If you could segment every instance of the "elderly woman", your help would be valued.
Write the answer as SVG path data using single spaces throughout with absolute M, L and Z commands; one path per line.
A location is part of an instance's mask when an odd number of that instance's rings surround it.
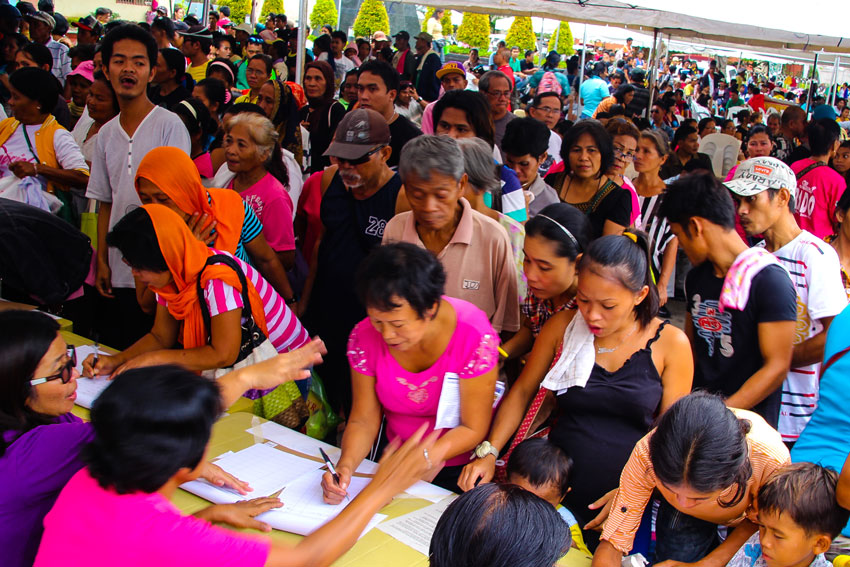
M 331 165 L 330 158 L 324 155 L 330 144 L 337 126 L 346 112 L 345 107 L 334 99 L 335 87 L 333 70 L 327 61 L 314 61 L 306 65 L 304 79 L 304 90 L 308 104 L 300 109 L 299 113 L 301 124 L 309 133 L 309 173 L 315 173 Z
M 242 322 L 249 314 L 278 352 L 287 352 L 310 342 L 307 332 L 284 301 L 259 272 L 246 263 L 224 251 L 209 248 L 194 236 L 180 215 L 164 205 L 150 204 L 131 211 L 107 235 L 107 244 L 119 250 L 137 280 L 147 285 L 156 295 L 156 317 L 151 331 L 121 353 L 111 356 L 100 356 L 95 364 L 90 356 L 83 367 L 95 375 L 112 374 L 132 368 L 166 364 L 177 364 L 194 371 L 212 370 L 232 366 L 242 355 Z M 208 262 L 212 255 L 223 255 L 232 259 L 235 265 Z M 183 349 L 175 350 L 179 334 Z M 262 394 L 252 393 L 252 399 L 262 398 Z M 306 387 L 308 381 L 303 381 L 298 387 Z
M 95 435 L 90 425 L 71 413 L 76 396 L 78 374 L 75 369 L 76 357 L 74 347 L 66 344 L 55 321 L 39 311 L 5 311 L 0 314 L 0 362 L 4 370 L 0 378 L 0 506 L 4 512 L 0 518 L 0 545 L 6 565 L 32 565 L 42 537 L 44 517 L 69 479 L 84 466 L 79 452 Z M 245 389 L 270 386 L 303 377 L 303 367 L 321 362 L 322 342 L 317 340 L 302 349 L 223 377 L 218 381 L 224 409 L 232 404 Z M 217 485 L 229 484 L 244 494 L 247 486 L 209 462 L 200 467 L 202 477 Z
M 60 85 L 53 75 L 43 69 L 32 67 L 19 69 L 9 77 L 11 96 L 9 102 L 14 118 L 8 118 L 0 122 L 0 179 L 33 177 L 48 192 L 57 196 L 65 205 L 59 215 L 73 223 L 80 211 L 73 211 L 70 190 L 74 189 L 84 191 L 89 179 L 89 168 L 71 134 L 60 125 L 51 113 L 60 95 Z
M 235 100 L 235 103 L 247 102 L 256 103 L 259 93 L 260 88 L 269 80 L 273 70 L 273 66 L 271 56 L 260 53 L 254 55 L 245 63 L 246 67 L 246 79 L 249 86 L 249 90 Z
M 515 263 L 507 234 L 498 222 L 473 209 L 464 197 L 468 178 L 464 171 L 464 159 L 457 142 L 448 136 L 425 136 L 416 137 L 405 145 L 400 158 L 399 171 L 411 210 L 396 215 L 385 227 L 383 242 L 403 241 L 413 243 L 432 252 L 442 261 L 447 273 L 447 295 L 467 300 L 485 312 L 497 331 L 518 331 L 519 325 L 518 291 Z
M 482 311 L 470 303 L 444 295 L 445 273 L 439 261 L 430 253 L 410 244 L 401 243 L 377 247 L 359 267 L 356 287 L 361 303 L 365 305 L 368 317 L 356 325 L 350 335 L 347 352 L 351 368 L 353 404 L 342 442 L 342 454 L 336 468 L 339 478 L 339 485 L 330 473 L 325 474 L 322 483 L 325 501 L 338 504 L 345 496 L 353 473 L 378 439 L 382 416 L 386 416 L 386 439 L 407 439 L 425 423 L 428 430 L 441 429 L 441 436 L 427 456 L 435 466 L 432 475 L 445 462 L 433 482 L 448 489 L 454 489 L 462 467 L 468 460 L 468 454 L 483 438 L 489 425 L 497 376 L 498 337 Z M 459 400 L 459 412 L 440 423 L 436 421 L 438 405 L 442 396 Z
M 303 153 L 300 124 L 298 118 L 298 105 L 288 84 L 275 80 L 269 80 L 259 89 L 257 103 L 262 109 L 268 119 L 272 121 L 279 136 L 278 140 L 282 148 L 291 152 L 296 162 L 301 165 L 303 158 Z

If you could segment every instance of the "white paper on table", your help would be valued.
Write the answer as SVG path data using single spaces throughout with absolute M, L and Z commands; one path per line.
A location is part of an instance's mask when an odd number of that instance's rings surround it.
M 412 548 L 425 556 L 429 556 L 430 541 L 437 524 L 440 518 L 455 497 L 449 497 L 431 505 L 385 522 L 378 526 L 378 529 L 404 544 Z
M 258 428 L 264 439 L 272 441 L 291 450 L 305 454 L 320 457 L 319 447 L 325 451 L 335 465 L 341 456 L 341 449 L 273 422 L 265 422 L 259 428 L 253 427 L 246 430 L 248 433 L 256 435 Z M 365 458 L 356 470 L 357 473 L 366 474 L 374 474 L 378 469 L 378 464 Z
M 323 464 L 293 455 L 264 444 L 257 444 L 240 451 L 226 453 L 214 463 L 242 481 L 247 482 L 253 490 L 246 495 L 241 495 L 233 489 L 215 486 L 202 479 L 182 484 L 182 488 L 215 503 L 229 503 L 272 495 L 299 478 L 306 473 L 317 471 Z
M 434 503 L 439 502 L 455 493 L 435 485 L 420 480 L 404 491 L 406 494 L 412 497 L 424 499 Z
M 443 383 L 439 400 L 434 429 L 452 429 L 460 425 L 461 419 L 459 376 L 455 373 L 447 372 L 444 377 Z M 496 407 L 504 394 L 505 390 L 505 386 L 503 382 L 497 381 L 495 390 L 493 407 Z
M 350 503 L 348 499 L 337 505 L 326 504 L 323 499 L 321 481 L 324 471 L 317 470 L 303 475 L 286 487 L 279 497 L 284 507 L 268 511 L 256 517 L 259 521 L 263 521 L 277 529 L 301 535 L 308 535 L 335 517 Z M 371 479 L 358 477 L 353 477 L 347 491 L 352 500 L 364 489 Z M 378 513 L 370 522 L 366 529 L 361 533 L 361 537 L 373 527 L 387 517 Z
M 90 409 L 94 401 L 112 381 L 106 376 L 99 376 L 92 378 L 88 378 L 82 377 L 82 363 L 89 355 L 98 352 L 93 345 L 84 345 L 75 347 L 77 359 L 76 371 L 81 374 L 77 381 L 77 398 L 75 402 L 79 406 Z

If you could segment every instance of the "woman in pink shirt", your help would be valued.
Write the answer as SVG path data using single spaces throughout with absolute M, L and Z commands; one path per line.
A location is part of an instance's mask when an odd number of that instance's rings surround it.
M 350 335 L 347 353 L 352 370 L 353 406 L 341 444 L 342 454 L 336 469 L 341 480 L 338 485 L 329 473 L 324 476 L 322 483 L 326 502 L 337 503 L 343 499 L 352 474 L 378 439 L 382 416 L 386 416 L 386 439 L 408 439 L 424 423 L 428 430 L 439 429 L 441 436 L 428 456 L 435 465 L 428 480 L 445 463 L 432 482 L 449 489 L 456 489 L 457 479 L 472 450 L 484 439 L 490 423 L 497 375 L 498 339 L 484 312 L 468 302 L 443 295 L 445 275 L 441 262 L 426 250 L 406 242 L 377 247 L 361 264 L 357 280 L 357 292 L 369 316 L 356 325 Z M 436 423 L 439 401 L 444 396 L 459 403 L 459 418 Z
M 225 122 L 225 132 L 223 143 L 228 170 L 236 174 L 228 187 L 237 191 L 252 208 L 263 225 L 263 233 L 270 246 L 275 251 L 286 270 L 291 270 L 295 264 L 295 244 L 293 224 L 294 214 L 293 203 L 287 191 L 288 175 L 277 139 L 277 134 L 271 121 L 263 116 L 248 111 L 234 116 Z
M 211 506 L 187 517 L 170 502 L 179 485 L 197 478 L 214 423 L 222 409 L 237 399 L 243 387 L 268 387 L 304 375 L 307 371 L 283 372 L 269 361 L 239 370 L 215 382 L 173 365 L 132 370 L 117 377 L 96 401 L 91 411 L 93 438 L 81 455 L 86 466 L 71 477 L 44 520 L 44 533 L 34 564 L 40 567 L 113 567 L 148 567 L 152 565 L 191 565 L 241 567 L 326 567 L 354 544 L 374 514 L 396 495 L 416 481 L 430 466 L 426 455 L 433 450 L 435 435 L 422 440 L 424 428 L 415 433 L 404 447 L 389 451 L 371 483 L 336 517 L 294 546 L 254 533 L 241 533 L 210 524 L 217 522 L 269 532 L 271 527 L 253 517 L 282 505 L 277 498 L 267 497 L 235 504 Z M 260 366 L 262 376 L 246 381 L 244 375 Z M 301 359 L 299 368 L 322 360 L 320 356 Z

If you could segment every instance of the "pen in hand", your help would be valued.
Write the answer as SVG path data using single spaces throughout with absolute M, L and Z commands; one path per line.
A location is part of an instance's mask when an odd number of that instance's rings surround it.
M 340 487 L 340 478 L 333 465 L 330 459 L 323 449 L 319 448 L 322 457 L 327 466 L 329 471 L 334 479 L 335 483 Z M 345 498 L 350 501 L 348 494 L 346 494 Z

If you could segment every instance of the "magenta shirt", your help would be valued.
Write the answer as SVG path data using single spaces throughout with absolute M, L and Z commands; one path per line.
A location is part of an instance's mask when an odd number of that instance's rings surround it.
M 396 361 L 382 337 L 367 318 L 358 323 L 351 332 L 348 344 L 347 355 L 352 368 L 361 374 L 376 378 L 376 393 L 385 414 L 387 422 L 387 437 L 391 440 L 397 437 L 406 441 L 424 422 L 428 424 L 428 432 L 433 431 L 444 377 L 447 372 L 456 373 L 460 379 L 470 379 L 485 374 L 494 368 L 498 360 L 498 350 L 499 339 L 484 312 L 469 302 L 446 296 L 442 296 L 455 310 L 457 319 L 456 328 L 442 356 L 427 370 L 417 373 L 407 371 Z M 462 454 L 448 461 L 447 466 L 463 465 L 469 462 L 468 455 Z
M 32 565 L 42 536 L 42 522 L 68 480 L 84 466 L 79 456 L 80 449 L 92 439 L 93 431 L 89 424 L 70 413 L 57 418 L 57 424 L 39 426 L 21 435 L 16 432 L 4 432 L 4 442 L 11 442 L 0 459 L 0 564 L 9 567 Z
M 267 173 L 264 177 L 250 188 L 240 192 L 243 201 L 249 204 L 263 225 L 263 234 L 271 248 L 277 252 L 282 251 L 290 251 L 295 249 L 295 243 L 293 223 L 293 205 L 290 197 L 285 188 L 271 173 Z M 231 181 L 228 188 L 233 188 L 233 182 Z
M 828 166 L 822 166 L 813 169 L 797 180 L 797 190 L 796 209 L 795 216 L 801 229 L 807 230 L 819 238 L 822 239 L 835 233 L 837 222 L 835 215 L 835 208 L 847 185 L 843 176 Z M 811 158 L 806 158 L 793 163 L 791 167 L 795 174 L 799 174 L 805 168 L 815 163 Z
M 267 537 L 244 534 L 218 527 L 192 516 L 185 516 L 160 493 L 135 493 L 120 495 L 110 489 L 103 489 L 91 476 L 86 468 L 74 475 L 59 495 L 55 505 L 44 519 L 44 533 L 35 563 L 39 567 L 107 567 L 208 566 L 263 567 L 270 551 L 270 541 Z

